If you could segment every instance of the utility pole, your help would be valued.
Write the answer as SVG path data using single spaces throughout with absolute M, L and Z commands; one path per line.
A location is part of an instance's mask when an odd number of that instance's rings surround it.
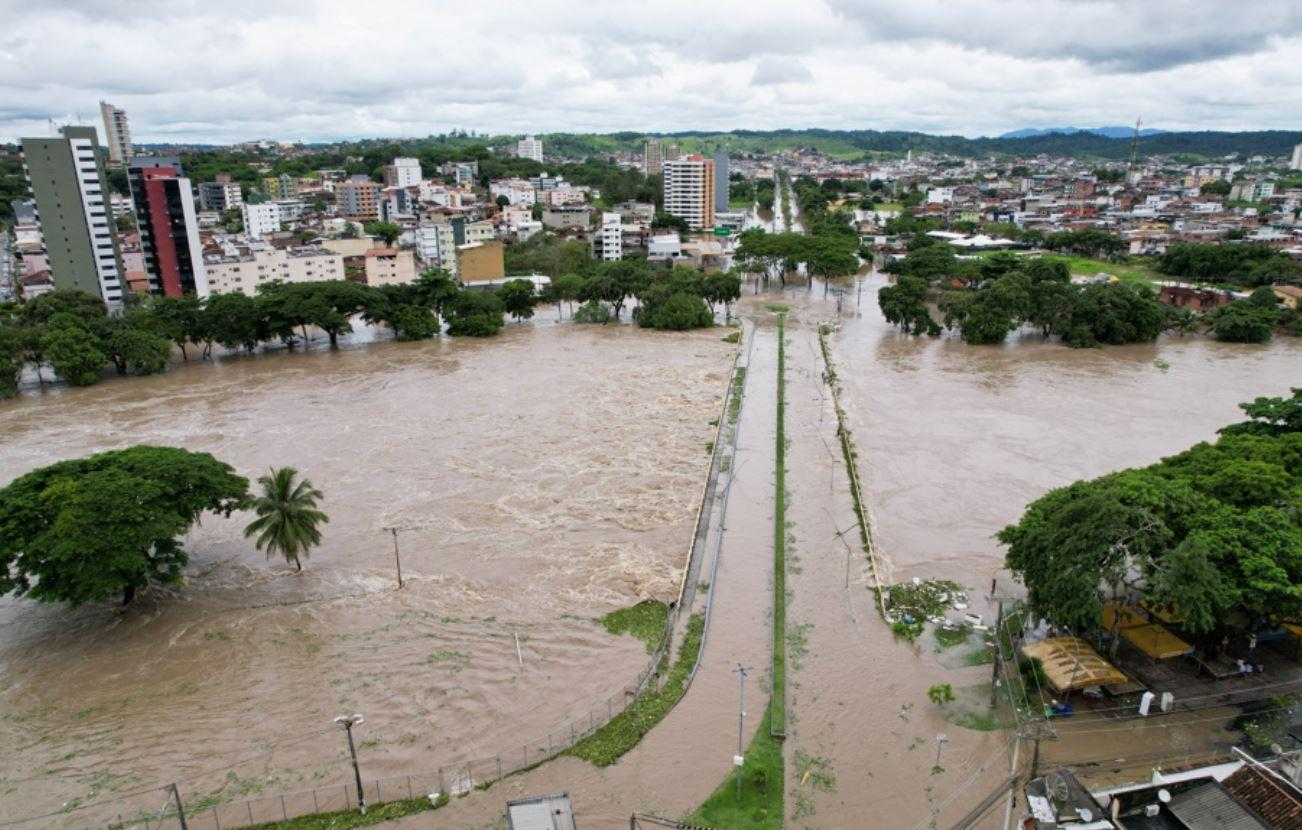
M 188 827 L 182 802 L 180 797 L 178 788 L 176 783 L 172 783 L 169 788 L 175 800 L 180 830 L 188 830 Z
M 398 584 L 399 589 L 403 588 L 403 583 L 399 551 L 398 534 L 398 528 L 395 526 L 387 529 L 392 533 L 394 545 L 394 550 Z
M 735 670 L 739 675 L 739 711 L 737 752 L 733 763 L 737 768 L 737 777 L 736 798 L 740 802 L 743 768 L 744 696 L 744 683 L 747 673 L 750 669 L 739 664 Z
M 339 716 L 334 719 L 334 723 L 341 725 L 346 731 L 348 744 L 355 776 L 355 781 L 357 789 L 359 809 L 362 815 L 366 815 L 366 808 L 362 783 L 352 731 L 352 727 L 364 723 L 364 717 L 359 713 L 351 716 Z

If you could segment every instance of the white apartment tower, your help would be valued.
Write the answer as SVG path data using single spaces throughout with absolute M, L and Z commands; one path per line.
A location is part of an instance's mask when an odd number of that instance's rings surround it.
M 244 235 L 250 239 L 258 239 L 267 234 L 280 232 L 282 224 L 280 206 L 273 202 L 252 204 L 245 202 L 242 206 L 242 215 L 244 226 Z
M 648 176 L 656 175 L 660 175 L 662 171 L 663 157 L 662 148 L 657 138 L 646 138 L 644 146 L 644 157 L 643 162 L 644 174 Z
M 404 157 L 396 157 L 390 165 L 386 165 L 383 172 L 385 186 L 405 188 L 418 185 L 423 177 L 419 159 Z
M 623 255 L 622 232 L 622 220 L 619 213 L 606 212 L 602 214 L 600 231 L 595 245 L 597 255 L 604 261 L 616 261 L 621 260 Z
M 1302 170 L 1302 143 L 1295 145 L 1291 156 L 1290 169 L 1295 170 Z
M 543 152 L 542 141 L 531 135 L 518 141 L 517 146 L 517 156 L 520 158 L 527 158 L 542 163 L 543 161 Z
M 683 218 L 694 231 L 713 227 L 715 216 L 715 162 L 698 154 L 694 154 L 681 159 L 663 161 L 663 202 L 665 212 Z
M 134 154 L 133 145 L 127 118 L 126 111 L 104 101 L 100 101 L 100 108 L 105 130 L 105 136 L 108 149 L 109 163 L 114 166 L 120 166 L 126 163 Z

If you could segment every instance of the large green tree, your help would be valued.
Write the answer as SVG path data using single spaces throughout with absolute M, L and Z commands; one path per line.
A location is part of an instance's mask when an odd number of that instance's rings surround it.
M 1026 584 L 1033 612 L 1081 633 L 1098 629 L 1103 602 L 1144 600 L 1177 610 L 1187 631 L 1208 641 L 1227 627 L 1253 631 L 1270 617 L 1293 618 L 1302 613 L 1302 527 L 1295 518 L 1302 503 L 1302 431 L 1291 428 L 1283 399 L 1261 399 L 1243 407 L 1259 419 L 1228 428 L 1215 444 L 1203 443 L 1146 468 L 1123 471 L 1054 490 L 1032 503 L 1018 523 L 1004 528 L 997 536 L 1008 548 L 1006 566 Z
M 258 517 L 244 529 L 245 538 L 256 535 L 256 548 L 266 551 L 268 557 L 279 554 L 299 571 L 303 570 L 301 560 L 309 555 L 311 548 L 320 544 L 321 534 L 319 526 L 329 522 L 328 515 L 316 508 L 323 495 L 308 479 L 298 480 L 298 471 L 289 466 L 272 470 L 258 479 L 260 494 L 252 499 L 252 508 Z
M 935 337 L 941 333 L 941 327 L 932 317 L 926 301 L 927 293 L 927 282 L 921 276 L 901 275 L 895 284 L 881 288 L 878 293 L 878 303 L 885 319 L 890 323 L 899 326 L 905 333 L 915 335 L 928 334 Z
M 83 327 L 77 319 L 68 313 L 60 313 L 52 317 L 49 327 L 40 338 L 41 350 L 52 366 L 59 378 L 74 386 L 89 386 L 96 382 L 108 359 L 101 346 L 100 339 Z
M 228 515 L 246 499 L 248 482 L 209 454 L 168 447 L 138 446 L 57 463 L 25 474 L 0 490 L 0 594 L 10 593 L 46 602 L 66 602 L 72 605 L 102 601 L 120 593 L 124 605 L 151 583 L 177 584 L 188 558 L 179 539 L 205 511 Z
M 532 318 L 537 297 L 534 284 L 530 280 L 524 279 L 509 280 L 499 288 L 496 293 L 507 313 L 517 320 Z

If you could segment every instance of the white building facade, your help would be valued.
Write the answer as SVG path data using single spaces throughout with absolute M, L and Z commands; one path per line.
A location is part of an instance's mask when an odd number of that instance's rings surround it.
M 623 258 L 622 219 L 619 213 L 602 213 L 600 230 L 596 236 L 594 246 L 596 255 L 604 261 L 617 261 Z
M 543 148 L 542 141 L 531 135 L 517 142 L 517 157 L 531 159 L 540 163 L 543 163 Z
M 273 202 L 255 204 L 247 203 L 242 205 L 241 209 L 244 226 L 244 235 L 252 239 L 256 239 L 271 233 L 279 232 L 282 228 L 281 209 L 279 205 Z
M 396 157 L 391 164 L 384 167 L 384 182 L 387 187 L 397 187 L 406 188 L 418 185 L 422 179 L 422 172 L 419 160 L 415 158 L 405 157 Z

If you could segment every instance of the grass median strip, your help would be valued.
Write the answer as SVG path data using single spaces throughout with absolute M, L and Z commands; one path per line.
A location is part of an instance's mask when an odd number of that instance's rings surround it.
M 785 313 L 777 314 L 778 324 L 777 377 L 777 408 L 775 448 L 774 556 L 773 657 L 773 692 L 770 704 L 769 725 L 775 735 L 784 735 L 786 727 L 786 703 L 785 684 L 786 662 L 785 633 L 786 627 L 785 612 L 786 590 L 785 586 L 786 554 L 785 487 Z
M 703 614 L 697 613 L 690 617 L 677 657 L 659 689 L 645 693 L 607 723 L 563 753 L 581 758 L 596 766 L 607 766 L 614 763 L 624 754 L 636 746 L 643 736 L 663 718 L 684 694 L 688 677 L 695 662 L 701 643 L 704 620 Z
M 783 826 L 784 810 L 784 763 L 781 742 L 773 736 L 770 718 L 766 713 L 745 754 L 742 775 L 741 799 L 737 797 L 736 768 L 686 821 L 724 830 L 777 830 Z

